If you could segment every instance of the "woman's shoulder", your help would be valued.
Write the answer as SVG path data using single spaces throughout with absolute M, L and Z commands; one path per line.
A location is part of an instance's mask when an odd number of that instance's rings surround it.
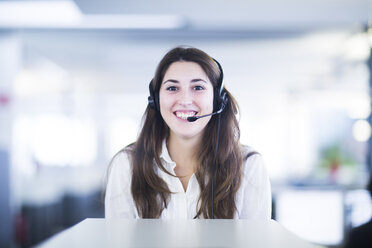
M 130 151 L 127 146 L 116 153 L 111 160 L 108 167 L 106 174 L 106 204 L 107 210 L 114 206 L 112 202 L 124 195 L 128 194 L 128 189 L 130 189 L 131 181 L 131 172 L 130 159 L 129 157 Z M 114 211 L 119 211 L 117 210 L 111 210 Z M 106 214 L 107 217 L 107 211 Z
M 121 188 L 126 187 L 130 184 L 131 178 L 131 167 L 130 158 L 131 148 L 127 146 L 116 153 L 111 160 L 107 172 L 107 187 L 112 195 L 117 195 L 123 192 Z
M 109 167 L 109 173 L 110 175 L 112 170 L 119 171 L 125 171 L 129 170 L 130 166 L 130 157 L 133 151 L 133 144 L 131 144 L 118 151 L 113 157 L 110 162 Z
M 242 145 L 242 151 L 243 161 L 246 161 L 247 160 L 254 155 L 261 155 L 260 154 L 260 153 L 251 147 L 246 145 Z M 253 156 L 255 157 L 257 156 Z
M 243 166 L 244 178 L 252 184 L 255 185 L 260 184 L 260 180 L 261 181 L 268 176 L 267 173 L 265 164 L 261 154 L 253 148 L 252 147 L 243 145 L 243 153 Z
M 262 155 L 251 147 L 247 146 L 243 146 L 242 152 L 243 154 L 243 158 L 247 157 L 244 161 L 242 171 L 243 172 L 240 197 L 238 197 L 241 208 L 238 210 L 239 218 L 246 219 L 255 219 L 266 220 L 270 219 L 271 213 L 271 187 L 269 177 L 264 164 Z

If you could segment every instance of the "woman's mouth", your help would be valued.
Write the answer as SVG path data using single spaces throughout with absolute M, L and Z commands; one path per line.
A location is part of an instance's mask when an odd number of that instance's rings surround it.
M 187 120 L 188 117 L 191 117 L 196 115 L 198 113 L 194 111 L 186 111 L 188 112 L 182 111 L 177 111 L 173 113 L 179 118 L 184 119 L 182 120 Z

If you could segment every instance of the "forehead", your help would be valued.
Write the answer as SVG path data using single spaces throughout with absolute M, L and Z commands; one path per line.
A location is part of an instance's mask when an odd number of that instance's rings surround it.
M 173 62 L 168 68 L 165 73 L 163 80 L 164 81 L 168 79 L 178 79 L 186 78 L 184 79 L 190 78 L 194 79 L 195 78 L 200 78 L 209 81 L 208 77 L 204 70 L 203 69 L 198 63 L 185 61 L 176 61 L 178 62 Z

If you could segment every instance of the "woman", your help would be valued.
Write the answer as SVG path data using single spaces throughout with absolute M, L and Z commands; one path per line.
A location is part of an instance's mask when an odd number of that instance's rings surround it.
M 126 147 L 115 155 L 109 168 L 105 202 L 105 218 L 156 218 L 169 219 L 222 218 L 271 219 L 271 193 L 269 179 L 264 167 L 261 156 L 250 148 L 239 144 L 240 132 L 237 119 L 238 106 L 235 100 L 223 85 L 223 72 L 218 62 L 202 51 L 195 48 L 177 47 L 168 52 L 159 64 L 154 77 L 149 86 L 150 91 L 149 104 L 145 112 L 142 129 L 136 142 Z M 196 116 L 205 116 L 196 120 Z M 210 115 L 213 111 L 219 114 Z

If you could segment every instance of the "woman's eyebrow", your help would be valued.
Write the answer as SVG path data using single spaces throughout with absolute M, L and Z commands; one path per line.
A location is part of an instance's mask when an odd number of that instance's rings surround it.
M 192 83 L 196 82 L 200 82 L 200 81 L 204 83 L 208 83 L 204 80 L 199 78 L 195 79 L 192 79 L 191 81 Z
M 207 83 L 204 79 L 196 78 L 197 79 L 192 79 L 191 82 L 192 83 L 198 82 Z M 168 79 L 162 83 L 165 84 L 169 82 L 172 83 L 179 83 L 179 81 L 174 79 Z
M 163 82 L 163 84 L 166 84 L 168 82 L 175 83 L 179 83 L 179 81 L 177 80 L 171 79 L 169 79 Z

